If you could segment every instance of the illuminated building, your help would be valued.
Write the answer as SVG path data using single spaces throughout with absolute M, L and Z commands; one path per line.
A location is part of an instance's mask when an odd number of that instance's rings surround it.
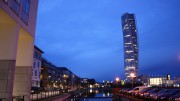
M 36 46 L 34 46 L 34 60 L 32 70 L 32 87 L 40 87 L 40 79 L 41 69 L 42 59 L 42 55 L 43 51 Z
M 41 81 L 41 88 L 46 91 L 52 90 L 56 88 L 60 88 L 62 84 L 63 76 L 62 71 L 58 70 L 56 65 L 52 64 L 51 62 L 44 58 L 42 58 L 41 74 L 40 83 Z
M 148 82 L 149 85 L 152 86 L 159 86 L 166 85 L 166 77 L 162 76 L 155 76 L 153 77 L 149 77 Z
M 124 66 L 126 79 L 129 80 L 131 79 L 130 74 L 133 73 L 135 78 L 136 76 L 137 78 L 138 62 L 138 40 L 135 18 L 134 14 L 130 14 L 126 13 L 124 15 L 123 14 L 121 18 L 122 20 L 122 28 L 123 32 L 124 46 Z
M 4 98 L 8 101 L 12 101 L 13 96 L 24 96 L 24 100 L 26 101 L 30 101 L 30 96 L 31 82 L 32 78 L 31 75 L 33 64 L 34 39 L 35 35 L 36 21 L 38 5 L 38 0 L 0 0 L 0 85 L 0 98 Z
M 171 78 L 170 74 L 167 75 L 167 80 L 170 80 Z

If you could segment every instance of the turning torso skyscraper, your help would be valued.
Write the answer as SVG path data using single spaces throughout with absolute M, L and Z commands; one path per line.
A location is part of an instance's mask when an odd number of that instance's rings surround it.
M 124 63 L 125 75 L 127 80 L 131 79 L 132 76 L 135 77 L 137 76 L 138 66 L 138 42 L 136 24 L 135 18 L 134 14 L 124 13 L 126 14 L 123 14 L 121 18 L 122 20 L 122 28 L 123 32 L 124 46 Z

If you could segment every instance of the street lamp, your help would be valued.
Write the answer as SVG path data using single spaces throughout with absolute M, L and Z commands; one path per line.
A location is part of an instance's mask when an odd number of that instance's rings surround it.
M 117 83 L 117 86 L 119 86 L 119 81 L 120 81 L 119 77 L 115 77 L 117 78 L 115 79 Z
M 133 78 L 136 77 L 134 73 L 130 73 L 130 76 L 132 80 L 132 85 L 131 85 L 133 89 Z

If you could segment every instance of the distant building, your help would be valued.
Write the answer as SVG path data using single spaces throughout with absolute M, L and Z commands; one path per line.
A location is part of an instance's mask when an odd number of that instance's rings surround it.
M 81 78 L 81 87 L 86 88 L 88 88 L 88 78 Z
M 174 82 L 174 87 L 180 87 L 180 76 L 176 76 Z
M 149 76 L 147 75 L 141 75 L 137 77 L 136 82 L 138 82 L 145 86 L 149 85 L 148 84 L 148 80 Z
M 180 76 L 176 76 L 175 78 L 176 82 L 179 82 L 180 84 Z
M 43 51 L 36 46 L 34 46 L 34 58 L 32 70 L 32 87 L 40 87 L 40 79 L 41 69 L 42 59 L 42 55 Z
M 72 84 L 73 84 L 72 80 L 73 76 L 73 74 L 68 68 L 64 67 L 58 67 L 57 69 L 62 72 L 62 78 L 63 82 L 62 80 L 63 85 L 60 87 L 63 89 L 71 89 Z
M 40 77 L 41 81 L 41 88 L 46 91 L 53 90 L 57 88 L 61 88 L 63 80 L 63 76 L 62 71 L 58 70 L 57 67 L 58 66 L 56 66 L 49 61 L 44 58 L 42 59 L 41 74 L 41 79 Z
M 152 86 L 161 86 L 165 84 L 166 84 L 166 77 L 160 76 L 156 76 L 158 77 L 149 77 L 149 81 L 148 79 L 149 83 L 149 85 Z
M 131 80 L 130 79 L 132 72 L 134 76 L 137 77 L 138 67 L 138 38 L 136 25 L 135 16 L 134 14 L 124 13 L 126 14 L 122 15 L 121 20 L 122 18 L 122 28 L 123 32 L 124 46 L 124 63 L 125 75 L 127 80 Z

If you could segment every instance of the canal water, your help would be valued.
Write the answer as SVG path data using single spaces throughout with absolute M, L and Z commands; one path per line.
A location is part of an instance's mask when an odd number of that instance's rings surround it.
M 73 96 L 73 99 L 72 97 L 70 101 L 112 101 L 112 92 L 110 91 L 94 90 L 91 89 L 87 90 L 83 90 L 80 94 Z

